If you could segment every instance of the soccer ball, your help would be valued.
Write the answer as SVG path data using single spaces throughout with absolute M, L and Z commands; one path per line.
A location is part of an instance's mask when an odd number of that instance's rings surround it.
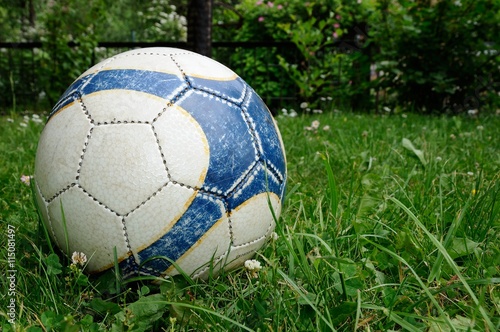
M 125 52 L 103 61 L 83 73 L 66 91 L 51 112 L 38 144 L 35 165 L 36 196 L 43 220 L 53 240 L 66 255 L 82 251 L 89 259 L 86 270 L 91 273 L 104 271 L 118 262 L 124 277 L 135 275 L 175 275 L 182 271 L 194 277 L 205 277 L 210 273 L 239 266 L 260 248 L 273 231 L 282 206 L 287 175 L 284 149 L 278 129 L 268 109 L 252 88 L 227 67 L 202 55 L 174 48 L 147 48 Z

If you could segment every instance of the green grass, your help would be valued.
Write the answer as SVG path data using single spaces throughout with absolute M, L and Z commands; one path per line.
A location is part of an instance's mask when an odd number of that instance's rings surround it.
M 0 117 L 0 251 L 1 284 L 0 313 L 3 331 L 102 331 L 200 331 L 379 331 L 398 330 L 421 331 L 497 331 L 500 327 L 500 143 L 498 136 L 500 117 L 426 117 L 412 114 L 383 116 L 331 113 L 320 116 L 277 117 L 287 152 L 289 178 L 287 198 L 276 231 L 279 236 L 260 251 L 256 257 L 264 266 L 256 278 L 242 268 L 202 282 L 179 276 L 156 285 L 144 280 L 125 282 L 116 279 L 113 271 L 98 277 L 87 277 L 53 249 L 40 226 L 29 187 L 20 181 L 21 174 L 32 175 L 37 138 L 43 125 L 17 116 Z M 16 328 L 8 323 L 9 288 L 8 227 L 15 227 Z M 306 130 L 314 119 L 320 122 L 317 130 Z

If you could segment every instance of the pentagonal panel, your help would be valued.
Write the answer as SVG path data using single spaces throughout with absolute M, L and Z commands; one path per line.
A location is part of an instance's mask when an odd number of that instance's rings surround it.
M 143 124 L 117 124 L 94 127 L 80 170 L 80 183 L 84 189 L 110 209 L 124 215 L 136 208 L 167 183 L 168 177 L 159 148 L 156 142 L 151 126 Z
M 188 112 L 202 128 L 207 138 L 210 152 L 209 168 L 202 188 L 220 194 L 227 194 L 237 186 L 251 169 L 258 159 L 255 143 L 240 108 L 235 106 L 209 94 L 197 91 L 191 91 L 177 104 Z
M 46 199 L 50 199 L 63 189 L 75 183 L 80 160 L 91 126 L 90 122 L 82 110 L 79 102 L 75 101 L 52 116 L 46 125 L 39 140 L 36 157 L 35 168 L 35 174 L 36 180 L 42 194 Z
M 196 191 L 180 185 L 169 183 L 143 205 L 124 218 L 126 226 L 130 245 L 134 253 L 137 253 L 148 247 L 169 231 L 189 207 L 196 195 Z
M 275 193 L 261 193 L 249 199 L 232 211 L 230 215 L 232 233 L 233 235 L 233 246 L 239 246 L 251 243 L 257 239 L 264 236 L 274 229 L 275 225 L 273 214 L 277 217 L 280 215 L 281 209 L 280 199 Z M 269 205 L 268 201 L 271 203 L 272 209 Z
M 100 204 L 83 192 L 83 190 L 77 187 L 73 187 L 59 196 L 49 204 L 48 209 L 49 218 L 60 248 L 69 256 L 76 251 L 85 253 L 89 259 L 88 266 L 89 272 L 97 272 L 102 271 L 114 265 L 114 248 L 116 247 L 118 261 L 125 259 L 128 255 L 128 250 L 124 233 L 124 227 L 121 218 L 111 211 Z M 64 211 L 64 218 L 61 212 Z
M 170 173 L 172 180 L 191 187 L 200 188 L 204 181 L 208 169 L 210 152 L 208 142 L 204 132 L 200 126 L 190 114 L 178 106 L 174 106 L 168 108 L 158 119 L 153 125 L 155 131 Z
M 163 110 L 167 105 L 167 100 L 147 93 L 129 90 L 106 90 L 94 93 L 82 97 L 83 102 L 89 115 L 96 123 L 139 122 L 152 122 Z

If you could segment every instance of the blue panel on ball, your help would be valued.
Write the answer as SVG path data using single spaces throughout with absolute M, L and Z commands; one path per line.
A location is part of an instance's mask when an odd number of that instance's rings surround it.
M 286 163 L 279 136 L 271 114 L 264 103 L 251 88 L 243 106 L 243 109 L 247 114 L 255 130 L 261 148 L 262 157 L 268 168 L 272 172 L 282 181 L 285 181 L 286 171 Z
M 252 171 L 248 179 L 237 188 L 233 195 L 227 198 L 228 208 L 231 211 L 255 195 L 266 192 L 271 192 L 276 194 L 281 199 L 283 199 L 283 191 L 284 183 L 276 179 L 272 173 L 268 170 L 264 164 L 258 163 Z
M 179 90 L 184 84 L 187 88 L 187 83 L 182 79 L 175 75 L 166 73 L 150 71 L 130 69 L 121 69 L 119 70 L 109 70 L 101 71 L 93 75 L 86 76 L 76 81 L 68 88 L 52 111 L 51 115 L 61 108 L 75 100 L 78 96 L 87 95 L 96 92 L 105 90 L 116 89 L 133 90 L 147 93 L 169 100 L 179 93 Z
M 247 86 L 242 79 L 238 77 L 232 81 L 222 81 L 206 79 L 205 78 L 193 77 L 187 76 L 188 80 L 191 84 L 193 88 L 198 89 L 212 93 L 223 98 L 228 99 L 237 104 L 241 104 L 243 100 L 247 88 Z
M 258 159 L 257 150 L 247 123 L 242 114 L 241 109 L 230 103 L 224 102 L 212 95 L 201 92 L 194 92 L 186 98 L 179 101 L 179 106 L 191 114 L 202 128 L 207 138 L 210 152 L 210 157 L 208 170 L 203 187 L 205 190 L 219 194 L 228 194 L 234 187 L 248 172 Z
M 165 256 L 174 261 L 178 259 L 188 250 L 219 220 L 223 217 L 223 213 L 221 209 L 221 203 L 206 195 L 198 194 L 193 201 L 187 210 L 171 229 L 164 235 L 154 243 L 147 248 L 138 253 L 141 262 L 154 256 Z M 155 259 L 144 265 L 148 268 L 160 272 L 164 271 L 172 264 L 164 259 Z

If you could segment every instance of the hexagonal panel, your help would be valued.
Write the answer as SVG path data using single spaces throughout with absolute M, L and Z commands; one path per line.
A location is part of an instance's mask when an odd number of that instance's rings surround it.
M 133 252 L 137 253 L 148 247 L 159 239 L 171 229 L 188 208 L 196 196 L 196 191 L 186 187 L 169 183 L 143 205 L 131 213 L 124 219 L 126 224 L 129 242 Z
M 233 237 L 233 246 L 239 246 L 251 243 L 257 239 L 264 236 L 274 229 L 275 223 L 268 201 L 269 200 L 275 215 L 279 217 L 281 210 L 281 205 L 280 198 L 276 195 L 272 193 L 261 193 L 249 199 L 239 206 L 230 214 L 231 226 Z
M 229 223 L 227 218 L 223 217 L 204 234 L 184 255 L 179 258 L 176 262 L 184 272 L 196 278 L 198 274 L 209 268 L 209 264 L 211 260 L 224 254 L 230 247 L 230 243 Z M 169 275 L 177 275 L 179 273 L 172 265 L 165 273 Z
M 205 56 L 191 52 L 186 52 L 179 54 L 174 54 L 171 56 L 186 76 L 197 77 L 211 80 L 222 81 L 230 81 L 235 80 L 238 76 L 232 70 L 218 62 L 215 61 Z
M 107 70 L 98 72 L 90 78 L 85 77 L 81 80 L 86 82 L 78 89 L 81 95 L 86 95 L 107 90 L 127 90 L 143 92 L 162 98 L 168 101 L 183 90 L 187 88 L 187 84 L 183 78 L 173 74 L 153 71 L 130 69 L 117 69 L 113 70 Z
M 89 272 L 97 272 L 102 271 L 114 265 L 114 248 L 116 247 L 119 262 L 129 256 L 121 218 L 111 211 L 103 206 L 99 204 L 77 187 L 73 187 L 52 201 L 48 206 L 48 210 L 49 218 L 60 248 L 70 257 L 74 251 L 83 252 L 89 258 L 88 267 Z M 63 223 L 63 217 L 61 211 L 61 206 L 64 211 L 65 225 Z M 68 244 L 69 250 L 66 250 Z M 67 234 L 64 233 L 66 228 Z
M 140 262 L 152 257 L 159 256 L 164 256 L 176 262 L 182 256 L 189 252 L 193 247 L 197 247 L 200 240 L 211 228 L 221 220 L 227 218 L 223 203 L 219 200 L 209 195 L 198 193 L 186 211 L 176 223 L 158 240 L 137 254 Z M 145 269 L 151 268 L 155 271 L 165 271 L 172 265 L 168 260 L 160 259 L 154 259 L 145 264 Z M 183 265 L 189 271 L 193 271 L 200 266 L 191 266 Z M 229 241 L 229 237 L 223 237 L 216 240 L 219 241 Z M 198 259 L 193 258 L 193 264 L 198 265 Z M 222 247 L 222 245 L 216 247 L 212 242 L 209 248 Z M 212 256 L 214 250 L 207 249 Z M 208 252 L 199 257 L 204 258 Z
M 39 140 L 36 157 L 35 172 L 36 180 L 41 192 L 45 199 L 49 199 L 55 196 L 58 192 L 76 182 L 79 163 L 91 125 L 83 111 L 79 102 L 74 100 L 71 104 L 60 110 L 52 116 L 46 125 Z
M 98 123 L 134 122 L 152 122 L 154 118 L 158 116 L 167 105 L 167 100 L 147 93 L 130 90 L 105 90 L 81 97 L 88 113 L 93 120 Z
M 189 91 L 177 104 L 188 112 L 197 122 L 201 127 L 207 138 L 210 151 L 209 168 L 202 188 L 220 194 L 226 194 L 235 188 L 258 160 L 257 150 L 251 133 L 239 107 L 206 93 L 198 91 Z
M 190 114 L 178 106 L 172 106 L 167 109 L 158 119 L 153 125 L 155 131 L 170 173 L 172 180 L 191 187 L 200 188 L 204 181 L 208 170 L 210 153 L 207 139 L 201 127 Z
M 247 115 L 248 120 L 255 131 L 259 148 L 261 151 L 263 158 L 269 169 L 275 173 L 278 178 L 283 182 L 286 177 L 286 164 L 284 147 L 276 124 L 270 112 L 267 107 L 257 94 L 251 89 L 250 89 L 242 109 Z
M 166 184 L 169 178 L 151 126 L 144 124 L 114 124 L 94 127 L 80 170 L 80 185 L 93 196 L 112 210 L 124 216 L 147 200 L 150 196 Z

